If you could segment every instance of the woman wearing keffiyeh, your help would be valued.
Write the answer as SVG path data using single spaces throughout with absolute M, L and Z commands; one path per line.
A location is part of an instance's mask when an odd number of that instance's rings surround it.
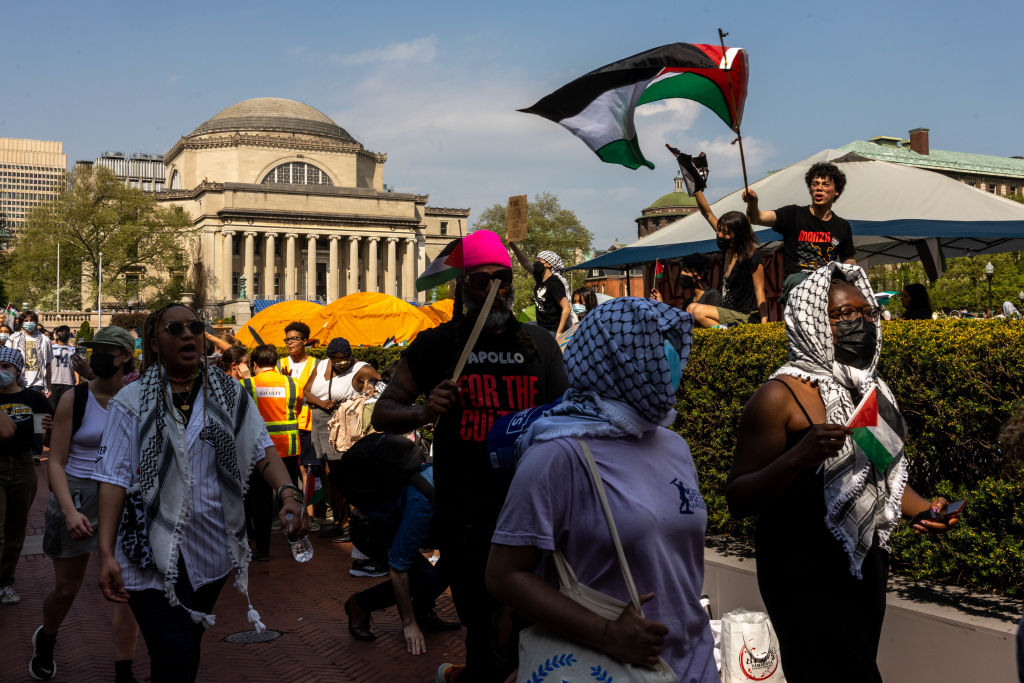
M 152 314 L 146 320 L 143 337 L 144 372 L 140 379 L 121 390 L 109 403 L 107 420 L 93 475 L 100 482 L 98 542 L 100 559 L 99 582 L 107 600 L 129 603 L 149 651 L 152 681 L 194 681 L 198 672 L 201 635 L 214 621 L 212 609 L 231 569 L 235 569 L 235 585 L 249 603 L 248 618 L 258 632 L 265 629 L 249 598 L 247 579 L 251 554 L 246 537 L 243 498 L 253 468 L 278 492 L 283 527 L 299 537 L 308 532 L 309 520 L 301 515 L 300 494 L 291 481 L 251 397 L 219 368 L 208 368 L 201 360 L 204 349 L 204 326 L 192 310 L 180 304 L 170 304 Z
M 847 425 L 861 398 L 874 388 L 894 407 L 897 401 L 876 370 L 882 343 L 879 311 L 864 271 L 856 266 L 833 262 L 816 271 L 791 292 L 784 316 L 789 346 L 788 361 L 753 395 L 741 418 L 734 463 L 727 481 L 726 496 L 733 516 L 758 515 L 755 542 L 759 589 L 780 641 L 781 661 L 788 682 L 825 680 L 882 681 L 875 662 L 884 614 L 890 535 L 903 515 L 918 532 L 942 532 L 957 520 L 955 515 L 941 517 L 948 503 L 943 497 L 928 501 L 907 485 L 907 467 L 902 448 L 881 472 L 851 440 Z M 901 443 L 906 439 L 901 416 L 894 427 Z M 833 618 L 825 625 L 817 618 L 825 608 Z M 922 518 L 934 511 L 941 516 L 935 520 Z

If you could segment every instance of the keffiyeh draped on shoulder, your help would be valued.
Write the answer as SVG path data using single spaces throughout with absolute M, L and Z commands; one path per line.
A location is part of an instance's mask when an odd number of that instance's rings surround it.
M 826 409 L 826 422 L 843 425 L 847 424 L 860 397 L 876 386 L 895 407 L 897 403 L 888 386 L 877 375 L 876 371 L 881 344 L 880 323 L 875 321 L 878 331 L 875 355 L 870 365 L 862 371 L 834 361 L 832 334 L 828 318 L 828 297 L 834 271 L 841 271 L 847 281 L 859 289 L 867 301 L 874 303 L 875 298 L 864 271 L 857 266 L 832 262 L 813 273 L 790 293 L 785 312 L 786 333 L 789 344 L 788 361 L 772 376 L 789 375 L 815 383 Z M 860 578 L 863 561 L 876 536 L 881 547 L 888 550 L 888 540 L 899 521 L 902 495 L 907 481 L 907 467 L 902 448 L 883 474 L 878 472 L 870 460 L 847 439 L 842 450 L 824 464 L 825 523 L 836 538 L 841 542 L 849 557 L 851 574 Z

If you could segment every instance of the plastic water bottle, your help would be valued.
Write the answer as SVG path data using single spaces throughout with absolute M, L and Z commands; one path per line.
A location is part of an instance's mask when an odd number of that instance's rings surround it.
M 285 513 L 286 524 L 282 529 L 285 535 L 294 559 L 299 562 L 306 562 L 313 558 L 313 548 L 308 536 L 293 539 L 288 533 L 287 529 L 292 526 L 294 517 L 292 513 Z

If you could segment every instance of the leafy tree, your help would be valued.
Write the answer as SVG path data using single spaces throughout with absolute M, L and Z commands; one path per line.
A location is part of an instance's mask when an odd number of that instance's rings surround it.
M 159 206 L 154 198 L 137 189 L 127 187 L 108 168 L 80 168 L 68 174 L 67 182 L 60 185 L 57 198 L 37 207 L 30 212 L 6 265 L 6 278 L 16 299 L 34 302 L 35 307 L 50 308 L 56 304 L 57 245 L 60 244 L 61 303 L 71 306 L 90 304 L 96 300 L 97 273 L 102 252 L 102 284 L 104 297 L 127 303 L 139 297 L 160 299 L 167 290 L 181 287 L 187 261 L 187 247 L 194 229 L 188 216 L 179 207 L 167 208 Z
M 550 250 L 560 255 L 566 268 L 583 261 L 591 248 L 593 235 L 581 222 L 572 210 L 562 207 L 556 195 L 541 192 L 527 203 L 527 236 L 519 245 L 528 257 L 535 257 L 540 251 Z M 533 304 L 533 276 L 522 268 L 517 259 L 513 258 L 514 284 L 516 299 L 514 307 L 516 313 Z M 504 236 L 507 228 L 507 204 L 496 204 L 483 211 L 473 225 L 473 229 L 488 229 Z M 585 274 L 581 271 L 566 271 L 564 275 L 572 290 L 584 285 Z

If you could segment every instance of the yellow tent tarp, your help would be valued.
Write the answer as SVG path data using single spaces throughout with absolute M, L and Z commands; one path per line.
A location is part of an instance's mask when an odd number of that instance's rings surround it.
M 265 343 L 284 347 L 284 329 L 289 323 L 298 321 L 309 325 L 312 331 L 311 337 L 316 337 L 323 341 L 323 337 L 316 334 L 328 320 L 322 316 L 325 307 L 312 302 L 295 300 L 280 302 L 272 305 L 252 317 L 247 323 L 242 325 L 235 337 L 240 342 L 250 348 L 259 345 L 249 330 L 250 326 Z

